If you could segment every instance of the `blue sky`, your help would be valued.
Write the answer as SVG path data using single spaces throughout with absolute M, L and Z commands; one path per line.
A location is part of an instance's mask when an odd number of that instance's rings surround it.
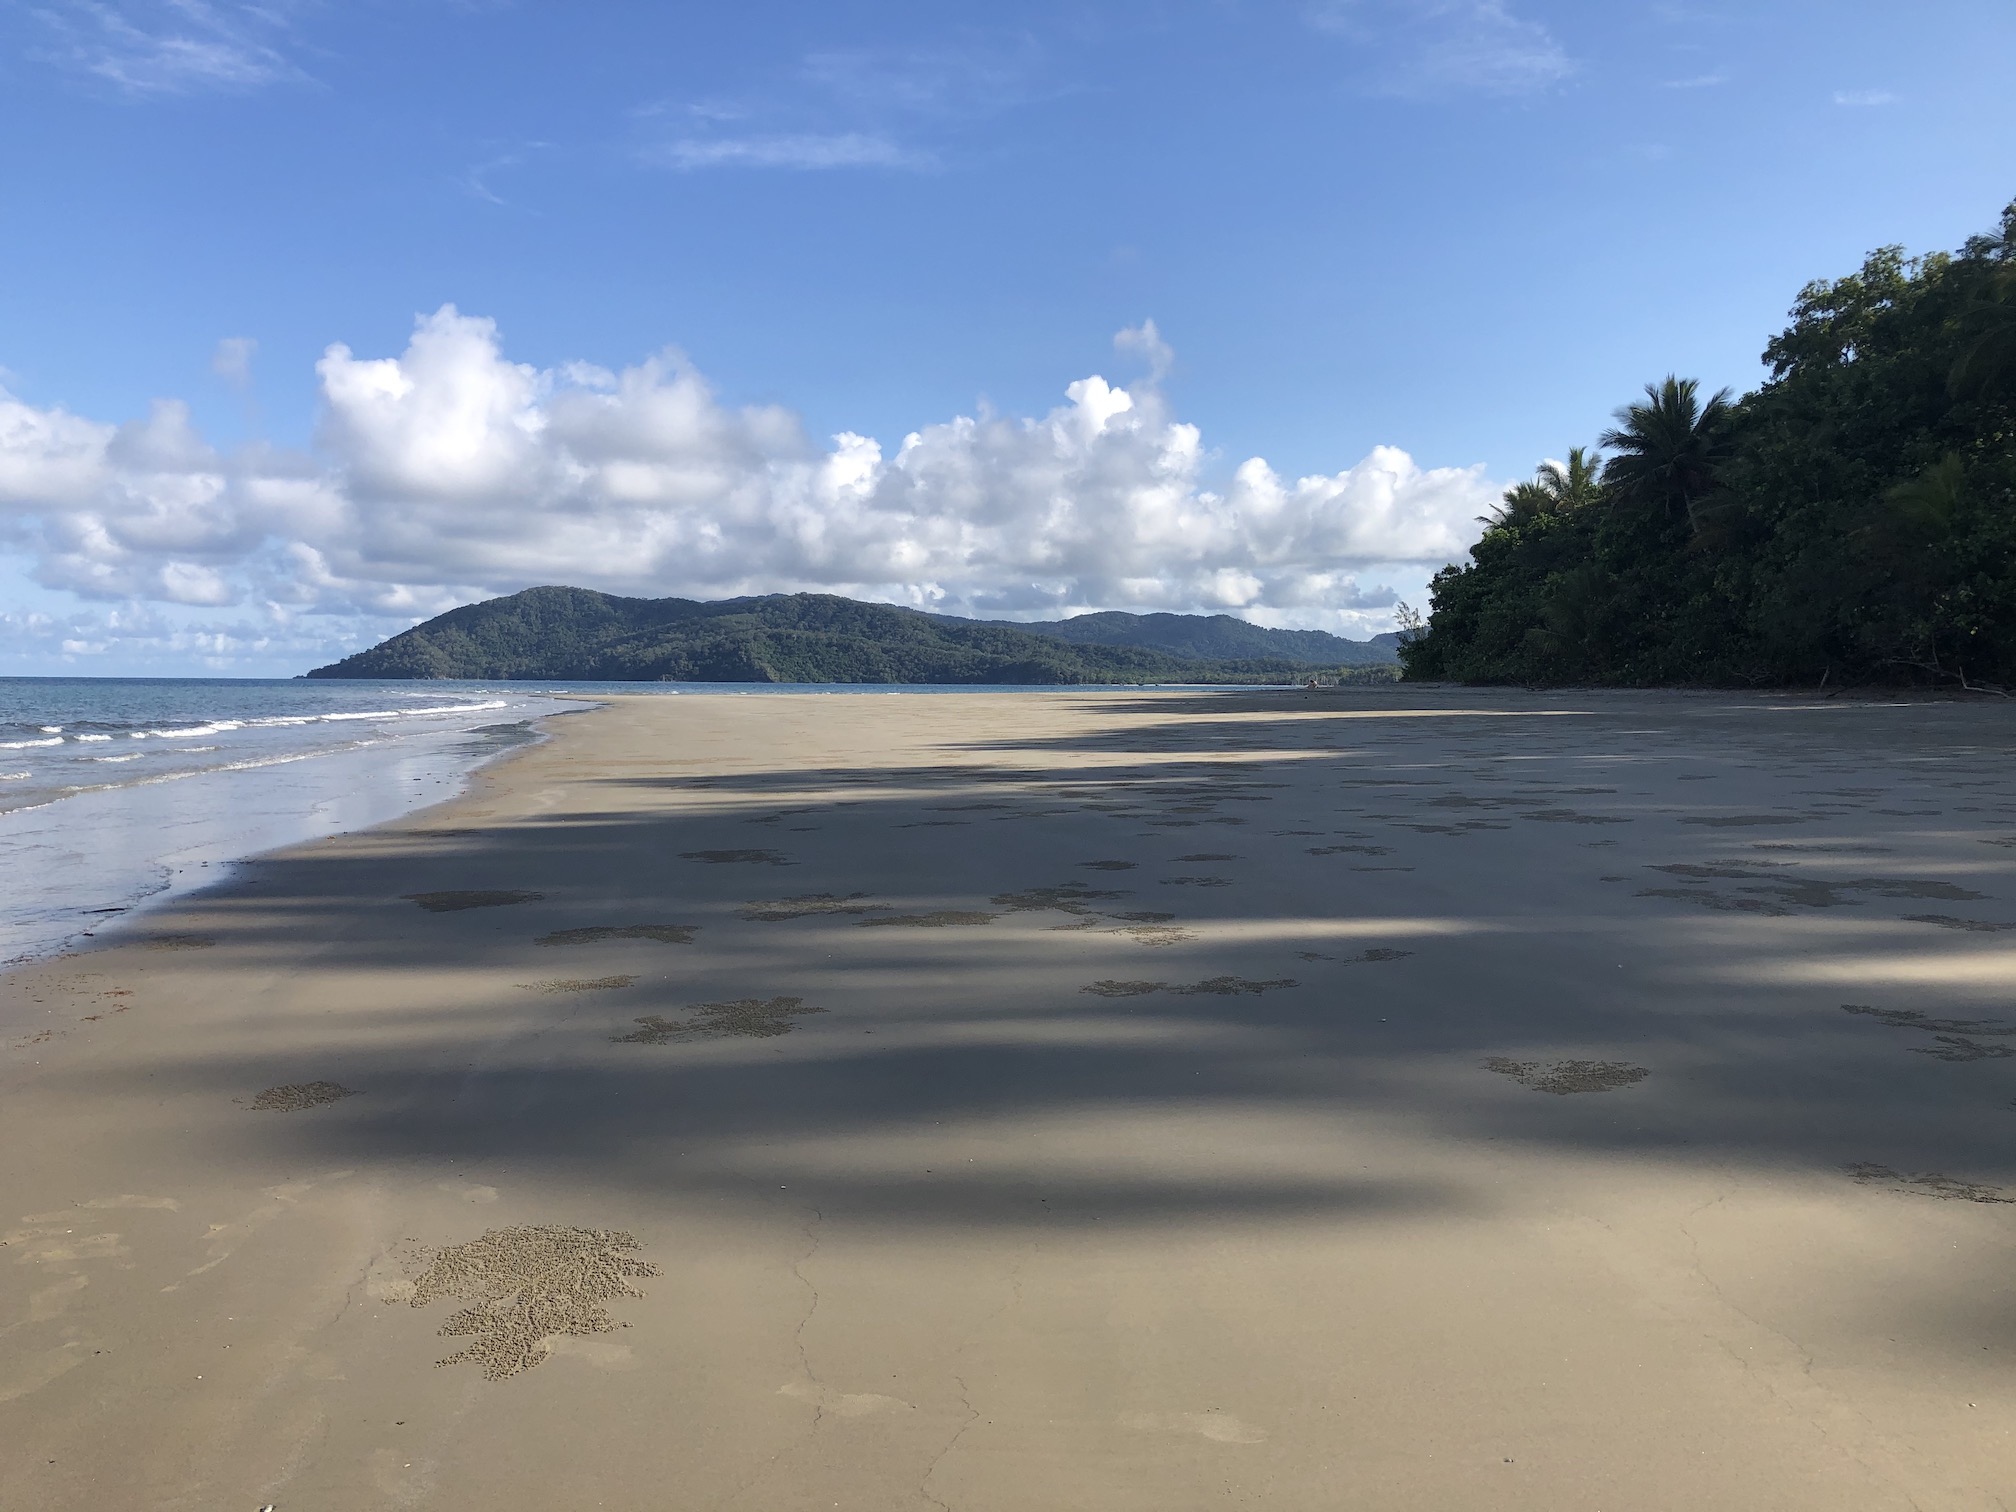
M 297 671 L 457 602 L 560 576 L 621 592 L 719 593 L 805 588 L 1031 617 L 1095 607 L 1207 609 L 1367 634 L 1452 554 L 1492 491 L 1601 429 L 1611 408 L 1669 369 L 1744 388 L 1802 282 L 1850 270 L 1871 246 L 1947 247 L 1988 226 L 2016 189 L 2016 6 L 1995 2 L 1379 0 L 661 6 L 594 4 L 0 0 L 0 210 L 0 662 L 0 672 Z

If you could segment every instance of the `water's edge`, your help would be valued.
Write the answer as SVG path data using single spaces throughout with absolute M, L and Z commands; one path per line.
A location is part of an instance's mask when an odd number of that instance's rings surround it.
M 584 698 L 576 706 L 512 722 L 518 733 L 451 731 L 395 749 L 345 750 L 313 755 L 266 773 L 235 773 L 225 782 L 222 774 L 200 774 L 169 785 L 82 793 L 50 805 L 1 817 L 40 823 L 5 825 L 14 875 L 31 879 L 36 904 L 0 921 L 0 975 L 102 942 L 112 944 L 173 902 L 241 881 L 243 867 L 275 852 L 341 834 L 364 831 L 467 796 L 476 778 L 554 737 L 550 721 L 606 706 Z

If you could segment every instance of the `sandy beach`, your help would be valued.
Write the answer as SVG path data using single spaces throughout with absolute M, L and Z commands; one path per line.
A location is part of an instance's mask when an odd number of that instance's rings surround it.
M 2016 1507 L 2016 712 L 2007 704 L 1824 701 L 1755 695 L 1353 689 L 1284 693 L 630 698 L 550 721 L 552 739 L 485 771 L 467 796 L 390 825 L 278 853 L 117 937 L 0 982 L 0 1508 L 777 1512 L 1172 1512 L 1189 1508 L 1903 1511 Z

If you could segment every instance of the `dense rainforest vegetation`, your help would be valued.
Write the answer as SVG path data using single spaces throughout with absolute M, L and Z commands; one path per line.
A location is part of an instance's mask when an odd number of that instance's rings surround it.
M 1268 636 L 1323 635 L 1245 627 L 1253 636 L 1236 638 L 1223 627 L 1150 624 L 1182 616 L 1105 616 L 1100 633 L 1119 643 L 1077 643 L 1007 625 L 960 620 L 826 595 L 773 595 L 715 602 L 617 597 L 585 589 L 545 587 L 458 608 L 307 676 L 322 678 L 419 678 L 832 683 L 1290 683 L 1324 672 L 1343 678 L 1395 676 L 1389 651 L 1343 640 L 1336 645 L 1381 657 L 1372 667 L 1298 656 L 1199 657 L 1187 649 L 1201 634 L 1207 643 L 1271 648 Z
M 1738 400 L 1671 377 L 1617 412 L 1614 427 L 1507 492 L 1466 565 L 1446 569 L 1434 579 L 1431 614 L 1400 649 L 1407 676 L 1484 682 L 1760 685 L 1878 683 L 2008 690 L 2016 685 L 2016 203 L 1996 233 L 1973 238 L 1959 253 L 1907 258 L 1899 247 L 1873 252 L 1856 275 L 1808 285 L 1792 310 L 1792 324 L 1765 348 L 1770 379 Z

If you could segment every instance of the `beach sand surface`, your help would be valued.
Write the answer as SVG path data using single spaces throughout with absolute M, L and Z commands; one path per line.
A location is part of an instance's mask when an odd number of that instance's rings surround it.
M 0 980 L 0 1509 L 364 1509 L 1123 1512 L 1235 1507 L 1858 1512 L 2016 1507 L 2016 712 L 2003 703 L 1855 702 L 1753 695 L 1350 689 L 1269 693 L 630 698 L 552 721 L 553 739 L 483 773 L 467 796 L 390 825 L 279 853 L 93 947 Z

